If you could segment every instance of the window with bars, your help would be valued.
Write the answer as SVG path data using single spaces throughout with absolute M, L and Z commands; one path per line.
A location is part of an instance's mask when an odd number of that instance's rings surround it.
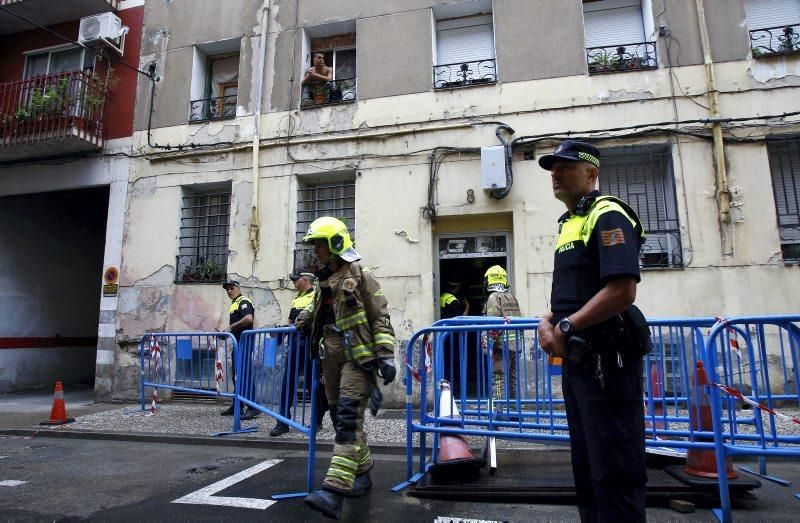
M 294 265 L 296 269 L 316 265 L 317 261 L 313 255 L 313 249 L 303 244 L 302 239 L 311 223 L 316 219 L 323 216 L 333 216 L 343 221 L 347 226 L 352 239 L 355 243 L 355 176 L 349 176 L 338 181 L 321 183 L 301 182 L 298 189 L 295 254 Z
M 787 137 L 768 137 L 767 146 L 773 191 L 775 200 L 779 234 L 784 261 L 800 262 L 800 136 L 789 136 Z
M 182 200 L 179 249 L 176 262 L 176 283 L 211 283 L 223 281 L 227 273 L 227 268 L 231 191 L 228 187 L 223 189 L 203 190 L 185 188 Z
M 647 238 L 640 255 L 641 268 L 676 268 L 683 267 L 683 260 L 675 191 L 675 184 L 669 145 L 646 145 L 603 149 L 601 159 L 600 189 L 601 193 L 614 195 L 628 203 L 637 213 L 645 229 Z

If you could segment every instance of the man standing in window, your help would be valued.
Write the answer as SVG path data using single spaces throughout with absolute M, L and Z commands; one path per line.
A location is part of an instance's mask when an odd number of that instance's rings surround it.
M 238 281 L 229 279 L 222 285 L 231 301 L 229 308 L 229 331 L 235 338 L 239 342 L 244 331 L 252 328 L 254 317 L 254 309 L 252 301 L 248 298 L 241 294 L 240 286 Z M 241 419 L 251 419 L 257 416 L 259 412 L 242 405 Z M 236 374 L 235 364 L 233 354 L 231 354 L 231 374 L 235 386 Z M 233 403 L 230 407 L 221 412 L 221 415 L 233 415 L 234 411 Z M 253 397 L 252 393 L 249 397 Z
M 539 326 L 540 345 L 548 354 L 564 358 L 562 384 L 569 430 L 573 470 L 581 521 L 645 521 L 645 487 L 646 479 L 643 400 L 643 343 L 631 319 L 639 276 L 639 251 L 644 241 L 644 232 L 636 214 L 627 204 L 613 197 L 600 195 L 596 189 L 600 163 L 598 150 L 590 144 L 576 141 L 564 141 L 552 154 L 540 157 L 539 166 L 550 171 L 554 194 L 568 209 L 559 220 L 559 235 L 556 243 L 550 312 L 544 316 Z
M 307 505 L 333 519 L 339 519 L 343 503 L 343 496 L 358 497 L 371 487 L 370 471 L 373 462 L 363 426 L 365 410 L 368 402 L 374 415 L 379 407 L 380 395 L 376 381 L 379 376 L 386 386 L 395 379 L 394 348 L 396 342 L 388 311 L 388 304 L 383 290 L 369 267 L 361 263 L 345 224 L 334 217 L 322 217 L 311 223 L 302 242 L 314 245 L 314 252 L 322 267 L 318 272 L 319 288 L 312 310 L 312 324 L 311 347 L 318 348 L 325 381 L 325 387 L 336 434 L 333 455 L 321 489 L 310 494 L 304 499 Z

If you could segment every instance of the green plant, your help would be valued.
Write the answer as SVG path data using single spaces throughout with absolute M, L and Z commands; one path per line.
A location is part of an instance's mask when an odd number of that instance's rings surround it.
M 204 259 L 200 257 L 195 265 L 186 267 L 182 276 L 182 281 L 193 282 L 216 282 L 222 280 L 223 274 L 221 265 L 215 261 L 210 259 Z

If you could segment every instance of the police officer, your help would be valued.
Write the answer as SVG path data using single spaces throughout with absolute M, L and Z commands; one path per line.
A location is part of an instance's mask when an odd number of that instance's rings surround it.
M 493 399 L 516 398 L 517 358 L 517 336 L 515 331 L 491 331 L 487 334 L 489 338 L 487 345 L 491 346 L 492 353 L 493 387 Z M 484 306 L 483 316 L 509 317 L 520 317 L 521 313 L 518 301 L 514 294 L 509 291 L 507 273 L 504 268 L 498 265 L 494 265 L 485 272 L 484 279 L 486 290 L 490 293 Z M 507 383 L 503 376 L 508 376 Z
M 239 343 L 242 333 L 246 330 L 252 328 L 254 319 L 254 307 L 252 301 L 241 293 L 239 281 L 229 279 L 222 285 L 231 301 L 229 308 L 229 331 Z M 242 405 L 241 414 L 241 419 L 251 419 L 257 416 L 259 412 Z M 235 385 L 236 375 L 236 370 L 233 355 L 231 355 L 231 376 Z M 233 404 L 228 408 L 224 410 L 220 414 L 226 416 L 233 415 L 234 408 Z
M 469 314 L 469 302 L 464 298 L 458 298 L 461 288 L 461 282 L 447 282 L 447 291 L 441 294 L 440 299 L 440 318 L 445 319 Z
M 322 267 L 317 273 L 319 288 L 311 312 L 312 324 L 311 347 L 318 348 L 325 381 L 325 388 L 336 433 L 333 455 L 321 489 L 305 497 L 306 505 L 336 520 L 340 517 L 344 496 L 357 497 L 371 487 L 370 470 L 373 464 L 363 425 L 365 408 L 377 389 L 376 376 L 381 378 L 386 386 L 396 377 L 394 358 L 395 338 L 388 311 L 388 304 L 382 288 L 369 268 L 361 263 L 345 224 L 334 217 L 322 217 L 311 223 L 303 242 L 313 244 L 315 254 Z
M 280 414 L 290 419 L 296 395 L 298 374 L 305 372 L 305 388 L 309 393 L 312 378 L 311 374 L 310 355 L 308 349 L 308 335 L 310 310 L 316 291 L 314 285 L 315 277 L 312 272 L 306 270 L 294 272 L 290 277 L 298 293 L 292 302 L 288 317 L 289 323 L 294 325 L 298 329 L 297 355 L 291 350 L 286 356 L 281 392 Z M 318 429 L 328 405 L 323 392 L 318 395 L 318 411 L 317 421 Z M 277 421 L 270 433 L 270 437 L 276 437 L 289 432 L 289 426 L 281 421 Z
M 642 226 L 634 211 L 623 201 L 596 192 L 600 163 L 599 150 L 587 143 L 569 140 L 560 144 L 551 155 L 540 157 L 539 165 L 550 172 L 554 194 L 568 209 L 559 219 L 559 235 L 556 243 L 550 312 L 544 316 L 539 326 L 540 345 L 549 354 L 565 358 L 562 383 L 569 429 L 573 469 L 581 521 L 645 521 L 645 489 L 646 477 L 642 377 L 642 354 L 631 340 L 635 339 L 630 323 L 625 321 L 636 295 L 636 285 L 640 281 L 638 253 L 645 239 Z

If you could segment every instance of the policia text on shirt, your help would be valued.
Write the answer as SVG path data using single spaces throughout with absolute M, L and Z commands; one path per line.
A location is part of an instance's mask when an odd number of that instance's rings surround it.
M 644 239 L 644 231 L 634 211 L 622 201 L 595 191 L 600 166 L 599 151 L 587 142 L 565 141 L 552 154 L 540 157 L 539 166 L 551 172 L 554 194 L 569 209 L 559 220 L 559 233 L 556 246 L 550 311 L 539 325 L 540 344 L 548 353 L 565 358 L 562 383 L 570 437 L 573 470 L 581 521 L 645 521 L 645 487 L 646 479 L 642 377 L 642 347 L 632 317 L 642 318 L 638 310 L 630 312 L 640 278 L 638 254 Z

